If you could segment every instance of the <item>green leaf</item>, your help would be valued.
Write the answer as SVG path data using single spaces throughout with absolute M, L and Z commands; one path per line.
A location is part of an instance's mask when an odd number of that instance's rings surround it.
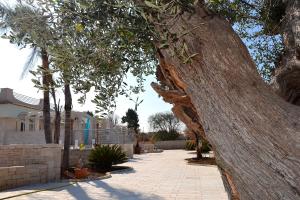
M 82 32 L 84 30 L 84 26 L 82 24 L 78 23 L 75 25 L 75 30 L 78 32 Z

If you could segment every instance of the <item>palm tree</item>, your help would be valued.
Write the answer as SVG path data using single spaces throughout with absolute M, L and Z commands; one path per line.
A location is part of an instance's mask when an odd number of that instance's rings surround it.
M 50 86 L 49 90 L 43 91 L 50 93 L 53 99 L 54 103 L 55 118 L 54 123 L 54 143 L 58 144 L 59 143 L 60 133 L 61 113 L 61 111 L 60 100 L 57 101 L 56 94 L 56 85 L 53 79 L 52 73 L 48 73 L 49 75 Z M 40 48 L 34 47 L 31 52 L 28 59 L 23 68 L 23 73 L 22 71 L 21 79 L 23 79 L 28 73 L 30 71 L 34 68 L 39 57 L 43 58 L 39 49 Z M 46 64 L 43 68 L 42 72 L 47 71 Z M 42 63 L 46 63 L 48 58 L 45 57 Z M 45 97 L 44 100 L 44 106 L 47 107 L 49 106 L 45 106 L 48 103 L 45 103 Z M 43 83 L 42 88 L 45 88 L 45 86 Z M 42 75 L 43 78 L 46 75 Z M 49 66 L 48 64 L 48 68 L 49 70 Z M 49 118 L 45 119 L 48 120 Z M 49 127 L 45 128 L 48 129 Z
M 61 71 L 64 86 L 65 102 L 65 134 L 63 160 L 63 169 L 67 169 L 69 164 L 69 152 L 71 129 L 71 120 L 72 100 L 70 84 L 69 78 L 67 74 L 69 64 L 65 62 L 60 63 L 60 59 L 53 59 L 56 54 L 53 54 L 53 50 L 59 52 L 60 47 L 64 46 L 64 40 L 57 40 L 57 35 L 62 35 L 63 29 L 55 28 L 51 27 L 48 22 L 48 18 L 39 12 L 39 10 L 33 9 L 31 6 L 20 3 L 13 8 L 9 8 L 8 6 L 1 4 L 0 11 L 1 27 L 3 30 L 8 28 L 13 31 L 12 35 L 6 36 L 11 42 L 23 47 L 29 45 L 34 48 L 30 57 L 24 68 L 22 75 L 23 77 L 32 68 L 38 55 L 42 61 L 42 66 L 39 71 L 42 77 L 42 83 L 40 87 L 43 91 L 44 98 L 43 109 L 45 134 L 46 142 L 48 143 L 52 143 L 50 108 L 50 92 L 51 92 L 54 100 L 56 117 L 55 118 L 55 128 L 54 137 L 55 143 L 59 142 L 60 125 L 61 117 L 61 108 L 56 100 L 54 82 L 50 68 L 49 53 L 48 49 L 52 50 L 51 56 L 53 61 L 51 65 L 55 64 L 57 69 Z
M 22 48 L 29 46 L 33 47 L 32 52 L 23 70 L 22 76 L 23 78 L 34 65 L 37 57 L 39 56 L 42 60 L 42 65 L 41 69 L 42 73 L 42 86 L 44 99 L 43 100 L 43 109 L 44 125 L 45 137 L 46 143 L 52 143 L 51 125 L 50 108 L 50 91 L 52 79 L 49 66 L 49 57 L 47 51 L 47 47 L 46 43 L 51 37 L 51 33 L 48 28 L 46 18 L 38 11 L 27 5 L 24 5 L 20 3 L 13 8 L 12 8 L 7 5 L 0 3 L 0 30 L 4 30 L 4 37 L 11 40 L 9 42 L 16 44 Z M 9 31 L 10 33 L 9 35 L 5 34 Z M 56 95 L 53 92 L 52 95 Z

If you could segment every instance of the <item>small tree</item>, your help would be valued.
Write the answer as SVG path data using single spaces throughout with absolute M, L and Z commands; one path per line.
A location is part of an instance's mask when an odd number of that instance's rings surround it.
M 138 139 L 139 133 L 139 120 L 138 115 L 135 110 L 131 109 L 128 109 L 125 116 L 122 117 L 122 123 L 127 123 L 127 128 L 135 130 L 134 131 L 136 139 L 136 143 L 135 150 L 139 149 L 139 137 Z
M 160 131 L 175 132 L 179 132 L 180 127 L 182 123 L 181 123 L 179 119 L 175 117 L 175 115 L 171 112 L 164 112 L 160 113 L 157 113 L 153 115 L 150 116 L 148 120 L 149 123 L 151 128 L 155 131 Z
M 210 145 L 206 139 L 202 137 L 200 133 L 190 129 L 186 129 L 184 132 L 187 137 L 195 141 L 195 148 L 197 155 L 197 159 L 201 159 L 202 157 L 202 153 L 205 153 L 209 151 L 210 149 Z M 200 144 L 201 141 L 201 146 Z

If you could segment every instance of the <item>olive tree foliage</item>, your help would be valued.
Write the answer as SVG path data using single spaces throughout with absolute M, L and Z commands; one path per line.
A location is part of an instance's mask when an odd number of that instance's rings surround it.
M 182 30 L 182 35 L 175 35 L 168 29 L 171 25 L 163 22 L 164 15 L 173 14 L 174 20 L 170 23 L 175 23 L 181 12 L 187 11 L 192 12 L 195 1 L 191 0 L 180 1 L 176 0 L 164 1 L 145 1 L 145 5 L 137 1 L 114 0 L 106 1 L 87 0 L 65 1 L 50 1 L 42 0 L 38 1 L 24 0 L 29 4 L 37 9 L 42 14 L 42 18 L 34 17 L 36 13 L 30 13 L 28 19 L 33 19 L 43 20 L 40 26 L 32 29 L 44 34 L 51 54 L 52 62 L 56 64 L 53 71 L 64 74 L 58 84 L 69 78 L 75 92 L 84 94 L 79 100 L 83 104 L 88 91 L 95 90 L 96 95 L 93 101 L 97 106 L 98 111 L 103 112 L 115 107 L 115 98 L 119 95 L 128 94 L 128 90 L 136 92 L 143 91 L 142 83 L 145 76 L 153 73 L 153 69 L 157 62 L 155 58 L 156 51 L 154 44 L 160 42 L 160 48 L 168 48 L 170 40 L 175 43 L 181 37 L 191 30 Z M 241 37 L 245 39 L 264 79 L 268 81 L 275 66 L 277 58 L 282 52 L 282 41 L 278 27 L 282 16 L 281 1 L 271 0 L 262 1 L 258 0 L 234 0 L 230 1 L 220 0 L 206 0 L 205 3 L 214 11 L 225 16 L 230 21 Z M 197 53 L 187 55 L 187 46 L 181 42 L 174 50 L 174 56 L 182 57 L 183 62 L 189 62 Z M 127 73 L 132 73 L 137 79 L 137 85 L 129 87 L 125 81 Z M 153 30 L 153 26 L 165 27 L 164 34 L 159 35 Z M 152 19 L 161 19 L 161 23 L 156 22 Z M 19 37 L 11 37 L 12 40 L 19 40 Z M 45 30 L 49 30 L 50 36 Z
M 175 35 L 165 27 L 171 27 L 172 23 L 176 23 L 176 19 L 184 12 L 193 12 L 193 5 L 200 0 L 171 0 L 167 1 L 147 0 L 144 5 L 140 0 L 127 1 L 117 0 L 114 1 L 93 2 L 87 1 L 81 1 L 89 7 L 87 11 L 91 13 L 95 10 L 101 9 L 102 14 L 106 11 L 109 16 L 107 19 L 114 31 L 115 40 L 125 39 L 125 44 L 136 48 L 129 48 L 130 50 L 139 51 L 140 49 L 135 47 L 142 46 L 142 55 L 152 57 L 153 53 L 153 47 L 151 42 L 163 44 L 159 48 L 166 48 L 170 45 L 167 41 L 171 40 L 175 42 L 191 30 L 182 30 L 182 35 Z M 282 0 L 211 0 L 207 0 L 203 1 L 212 11 L 225 17 L 231 22 L 234 28 L 245 42 L 257 65 L 258 69 L 265 81 L 270 81 L 272 73 L 283 51 L 281 24 L 283 20 L 285 5 Z M 174 55 L 182 57 L 183 62 L 188 62 L 192 57 L 196 56 L 196 53 L 191 55 L 184 55 L 187 48 L 184 43 L 179 45 L 174 52 Z M 160 35 L 153 30 L 153 26 L 165 26 L 164 34 Z M 173 21 L 164 24 L 164 16 L 173 15 Z M 134 75 L 138 75 L 139 70 L 135 65 Z M 126 42 L 134 42 L 134 45 Z M 157 18 L 159 22 L 154 22 Z M 139 74 L 139 80 L 142 80 Z M 124 48 L 119 49 L 124 51 Z M 96 16 L 92 14 L 92 17 Z
M 84 0 L 68 1 L 50 1 L 42 0 L 38 1 L 26 0 L 18 3 L 15 8 L 16 12 L 19 8 L 33 10 L 25 16 L 18 16 L 19 21 L 22 26 L 26 26 L 26 31 L 21 32 L 25 36 L 9 34 L 9 38 L 16 43 L 21 43 L 25 46 L 29 44 L 32 37 L 37 35 L 37 37 L 47 41 L 46 46 L 50 56 L 51 66 L 51 74 L 55 74 L 56 79 L 55 83 L 55 87 L 60 87 L 66 82 L 71 84 L 75 92 L 83 94 L 79 101 L 80 103 L 84 103 L 86 99 L 86 95 L 89 91 L 94 90 L 96 94 L 93 101 L 97 106 L 97 112 L 106 113 L 115 107 L 115 98 L 119 95 L 127 95 L 131 92 L 137 93 L 143 90 L 143 82 L 146 76 L 154 73 L 155 66 L 157 62 L 155 58 L 155 50 L 152 37 L 148 29 L 148 25 L 144 23 L 144 18 L 138 13 L 131 2 L 119 0 L 111 1 L 88 1 Z M 41 68 L 32 72 L 36 77 L 34 81 L 36 87 L 42 88 L 41 82 L 42 70 Z M 136 85 L 128 85 L 125 81 L 128 73 L 131 73 L 136 79 Z M 32 21 L 37 24 L 34 27 Z
M 129 91 L 136 93 L 143 90 L 143 85 L 144 77 L 154 72 L 154 67 L 156 63 L 154 51 L 155 51 L 151 36 L 148 31 L 142 30 L 149 28 L 143 25 L 143 18 L 137 14 L 130 2 L 117 0 L 115 1 L 92 1 L 78 0 L 70 3 L 63 1 L 57 1 L 53 2 L 43 1 L 42 6 L 47 7 L 52 6 L 56 18 L 60 19 L 60 24 L 67 30 L 62 33 L 62 38 L 65 38 L 65 34 L 72 38 L 70 43 L 63 42 L 61 45 L 56 45 L 53 50 L 56 60 L 60 65 L 65 66 L 65 62 L 69 62 L 71 67 L 69 73 L 71 83 L 75 92 L 83 94 L 79 100 L 82 104 L 86 99 L 86 93 L 94 89 L 96 94 L 93 101 L 97 106 L 97 111 L 103 113 L 115 107 L 115 98 L 119 95 L 128 95 Z M 136 79 L 137 85 L 128 85 L 125 81 L 128 73 L 133 74 Z M 70 55 L 64 52 L 72 52 Z
M 160 131 L 175 132 L 179 132 L 182 126 L 182 122 L 171 112 L 160 112 L 162 113 L 157 113 L 150 116 L 148 120 L 149 123 L 151 128 L 155 131 Z
M 164 35 L 157 35 L 152 26 L 159 25 L 151 19 L 158 17 L 163 18 L 163 12 L 167 11 L 174 14 L 174 24 L 179 13 L 188 10 L 192 11 L 194 1 L 190 0 L 184 1 L 146 1 L 147 8 L 140 6 L 139 1 L 126 1 L 122 0 L 104 1 L 89 1 L 85 0 L 67 1 L 49 1 L 43 0 L 34 2 L 26 0 L 32 6 L 39 10 L 44 17 L 35 19 L 43 20 L 40 26 L 32 29 L 47 34 L 46 37 L 52 54 L 52 61 L 56 63 L 54 72 L 66 74 L 59 77 L 68 77 L 75 91 L 83 94 L 79 101 L 84 104 L 87 91 L 95 90 L 96 95 L 93 101 L 97 106 L 98 111 L 103 112 L 115 107 L 115 98 L 119 95 L 128 94 L 128 90 L 136 92 L 143 91 L 142 83 L 146 75 L 152 74 L 156 64 L 154 44 L 158 41 L 162 44 L 160 48 L 169 47 L 168 40 L 177 41 L 180 37 L 167 30 Z M 268 81 L 278 58 L 282 51 L 282 41 L 277 23 L 282 15 L 280 0 L 272 2 L 255 0 L 250 1 L 244 0 L 234 0 L 230 1 L 218 0 L 209 0 L 205 2 L 210 8 L 228 19 L 249 47 L 254 58 L 264 79 Z M 187 50 L 185 44 L 179 44 L 173 54 L 181 57 L 185 63 L 197 54 L 184 55 Z M 137 79 L 137 86 L 128 86 L 125 81 L 127 73 L 132 73 Z M 189 30 L 182 30 L 182 35 L 187 34 Z M 30 20 L 36 14 L 29 14 Z M 12 40 L 18 40 L 19 37 L 11 37 Z M 59 86 L 63 80 L 56 82 Z M 50 35 L 44 30 L 50 30 Z M 67 71 L 67 66 L 73 66 Z M 162 20 L 161 26 L 165 25 Z
M 11 40 L 9 42 L 16 44 L 22 48 L 30 47 L 34 47 L 45 48 L 53 42 L 53 33 L 47 24 L 47 18 L 42 11 L 40 12 L 32 7 L 28 5 L 20 3 L 20 1 L 13 7 L 2 2 L 0 5 L 0 20 L 1 18 L 0 24 L 2 32 L 2 38 Z

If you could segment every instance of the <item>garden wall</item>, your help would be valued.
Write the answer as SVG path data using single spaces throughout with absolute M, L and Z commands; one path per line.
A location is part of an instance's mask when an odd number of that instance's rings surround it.
M 33 131 L 35 132 L 29 131 L 20 132 L 14 131 L 0 131 L 0 145 L 19 144 L 46 144 L 45 140 L 45 136 L 43 131 Z
M 0 127 L 0 145 L 4 144 L 4 130 L 3 132 L 1 125 Z
M 158 141 L 155 143 L 155 147 L 158 149 L 168 150 L 175 149 L 185 149 L 185 145 L 186 141 L 184 140 L 171 140 L 169 141 Z
M 0 145 L 0 191 L 7 189 L 16 187 L 28 184 L 37 183 L 43 183 L 51 181 L 56 181 L 60 179 L 61 165 L 61 157 L 60 159 L 61 146 L 55 144 L 33 145 L 26 145 Z
M 154 144 L 150 143 L 140 143 L 140 145 L 142 149 L 143 152 L 146 153 L 150 153 L 154 152 Z
M 122 148 L 125 152 L 128 158 L 133 158 L 133 152 L 134 154 L 133 149 L 133 144 L 120 144 Z
M 70 158 L 69 165 L 71 166 L 75 166 L 77 165 L 80 158 L 80 156 L 84 164 L 88 164 L 88 157 L 91 151 L 91 149 L 85 149 L 81 151 L 78 149 L 71 149 L 70 152 Z M 119 144 L 125 152 L 128 158 L 133 158 L 133 144 Z

